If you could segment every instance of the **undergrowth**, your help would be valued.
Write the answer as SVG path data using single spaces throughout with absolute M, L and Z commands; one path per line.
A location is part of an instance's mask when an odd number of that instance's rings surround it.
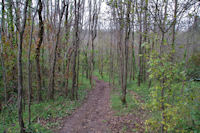
M 54 129 L 60 127 L 60 123 L 62 118 L 67 116 L 71 114 L 76 108 L 80 106 L 88 92 L 88 89 L 90 89 L 90 85 L 89 80 L 84 77 L 80 76 L 79 93 L 78 91 L 79 96 L 79 100 L 75 101 L 71 101 L 69 97 L 67 97 L 63 96 L 63 92 L 57 92 L 57 93 L 53 102 L 53 100 L 45 100 L 42 102 L 38 104 L 35 102 L 32 103 L 31 108 L 31 124 L 29 127 L 28 122 L 28 108 L 29 107 L 25 106 L 23 114 L 24 121 L 26 129 L 26 132 L 33 133 L 52 133 Z M 0 132 L 8 131 L 6 132 L 8 133 L 12 133 L 19 132 L 18 116 L 17 109 L 17 104 L 16 102 L 14 103 L 4 107 L 0 115 Z M 15 97 L 14 101 L 17 101 L 17 97 Z
M 152 111 L 152 96 L 151 98 L 152 92 L 152 87 L 153 89 L 156 85 L 157 87 L 158 82 L 154 81 L 153 80 L 150 87 L 149 85 L 149 81 L 144 83 L 139 86 L 137 84 L 137 80 L 133 81 L 128 81 L 127 86 L 127 96 L 126 94 L 127 105 L 123 105 L 121 101 L 121 90 L 118 81 L 119 81 L 117 76 L 115 76 L 115 84 L 112 90 L 111 95 L 110 102 L 111 100 L 111 108 L 115 111 L 115 115 L 124 116 L 122 115 L 127 115 L 129 113 L 134 113 L 138 115 L 140 115 L 140 109 L 145 110 L 146 115 L 147 117 L 142 120 L 147 122 L 144 122 L 149 124 L 147 125 L 143 125 L 144 127 L 142 128 L 149 127 L 147 128 L 146 128 L 146 132 L 153 132 L 151 131 L 159 132 L 160 125 L 158 122 L 160 118 L 160 112 Z M 172 108 L 172 110 L 166 110 L 168 114 L 172 112 L 172 118 L 168 124 L 174 124 L 174 128 L 170 130 L 173 131 L 180 131 L 196 132 L 196 133 L 200 131 L 199 127 L 200 123 L 199 102 L 200 85 L 199 82 L 189 81 L 185 81 L 183 91 L 178 91 L 179 89 L 183 87 L 183 83 L 178 81 L 174 81 L 173 84 L 174 89 L 176 90 L 173 95 L 172 94 L 172 99 L 168 99 L 168 102 L 173 106 L 177 108 Z M 108 74 L 104 73 L 104 77 L 100 77 L 102 76 L 96 70 L 95 75 L 101 79 L 107 82 L 109 82 L 109 78 Z M 180 97 L 178 98 L 173 98 L 174 97 Z M 135 93 L 136 95 L 133 94 Z

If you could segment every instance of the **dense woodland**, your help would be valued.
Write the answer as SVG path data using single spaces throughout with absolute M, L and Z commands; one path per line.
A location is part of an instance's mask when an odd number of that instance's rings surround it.
M 141 107 L 146 116 L 141 118 L 143 122 L 141 126 L 143 132 L 188 132 L 195 133 L 200 132 L 200 16 L 200 2 L 197 0 L 1 0 L 0 3 L 1 18 L 0 53 L 0 132 L 9 133 L 23 133 L 27 132 L 31 133 L 52 132 L 52 129 L 59 126 L 59 118 L 65 117 L 69 115 L 78 107 L 82 104 L 89 91 L 95 87 L 94 76 L 109 83 L 112 90 L 110 101 L 112 110 L 119 111 L 125 116 L 127 112 L 132 113 Z M 137 93 L 141 100 L 137 101 L 137 98 L 130 99 L 131 92 Z M 135 128 L 132 132 L 138 132 Z M 138 115 L 142 112 L 138 111 Z

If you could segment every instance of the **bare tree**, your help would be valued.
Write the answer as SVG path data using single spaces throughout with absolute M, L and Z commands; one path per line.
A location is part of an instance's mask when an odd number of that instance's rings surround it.
M 33 17 L 32 15 L 32 20 L 31 20 L 32 22 L 30 34 L 29 46 L 28 51 L 28 115 L 29 113 L 28 121 L 30 126 L 31 122 L 31 104 L 32 88 L 32 72 L 31 74 L 32 70 L 31 72 L 32 66 L 32 64 L 30 56 L 31 56 L 31 50 L 32 42 L 33 34 L 34 26 L 34 22 L 33 22 L 35 18 L 37 12 L 37 8 L 38 6 L 37 4 Z M 32 3 L 32 2 L 33 1 L 29 2 Z
M 70 12 L 70 4 L 69 0 L 67 2 L 65 14 L 65 33 L 66 33 L 65 37 L 67 48 L 69 44 L 70 34 L 70 22 L 71 24 L 70 20 L 71 22 L 70 18 L 70 14 L 72 17 L 72 14 Z M 66 74 L 64 70 L 64 74 L 66 78 L 63 78 L 67 81 L 64 81 L 65 85 L 65 95 L 68 96 L 68 91 L 69 75 L 70 63 L 72 54 L 73 52 L 73 48 L 71 48 L 69 47 L 67 52 L 66 55 L 67 56 L 66 59 Z M 64 69 L 65 71 L 65 68 Z
M 97 35 L 97 31 L 98 19 L 99 10 L 100 10 L 101 1 L 100 0 L 99 7 L 98 9 L 97 2 L 98 1 L 94 1 L 93 4 L 92 20 L 91 21 L 91 34 L 90 32 L 91 36 L 90 35 L 91 39 L 91 45 L 92 49 L 91 53 L 90 66 L 90 80 L 91 86 L 93 86 L 92 75 L 93 77 L 94 66 L 95 64 L 94 57 L 95 59 L 94 54 L 94 41 Z M 90 41 L 90 38 L 89 39 Z
M 36 98 L 38 98 L 38 102 L 40 102 L 42 100 L 41 89 L 41 79 L 40 64 L 40 48 L 42 44 L 44 31 L 44 26 L 42 16 L 42 11 L 43 7 L 42 2 L 41 0 L 38 1 L 39 7 L 38 11 L 39 21 L 39 27 L 38 38 L 39 38 L 38 42 L 36 46 L 35 56 L 37 72 L 37 88 L 38 86 L 37 90 L 38 88 L 37 93 L 38 97 Z
M 175 36 L 176 32 L 175 34 L 176 30 L 175 32 L 177 20 L 177 10 L 178 4 L 178 0 L 175 0 L 174 7 L 174 17 L 173 15 L 174 19 L 174 20 L 172 28 L 172 49 L 175 50 Z
M 16 18 L 17 18 L 16 21 L 16 26 L 19 33 L 18 51 L 18 116 L 20 128 L 20 132 L 23 133 L 25 132 L 24 125 L 24 123 L 22 113 L 22 99 L 23 85 L 23 81 L 22 64 L 22 51 L 23 37 L 25 29 L 26 23 L 27 14 L 28 0 L 26 0 L 25 3 L 25 5 L 23 11 L 22 25 L 20 25 L 20 10 L 18 1 L 17 3 Z
M 4 26 L 5 22 L 4 24 L 5 18 L 4 19 L 5 11 L 5 5 L 4 0 L 2 0 L 2 16 L 1 23 L 1 27 L 0 31 L 1 29 L 1 35 L 0 33 L 1 37 L 0 39 L 1 43 L 0 41 L 1 45 L 1 53 L 0 51 L 1 55 L 1 62 L 3 77 L 3 79 L 4 83 L 3 81 L 4 87 L 4 100 L 6 105 L 7 102 L 7 86 L 6 73 L 6 69 L 4 65 L 4 58 L 3 58 L 4 56 L 3 51 L 4 53 L 3 46 L 3 45 L 5 41 L 4 42 L 5 38 L 4 30 Z
M 79 23 L 80 7 L 80 0 L 78 0 L 78 3 L 77 0 L 75 0 L 74 3 L 75 8 L 74 9 L 75 14 L 74 27 L 75 27 L 74 30 L 73 46 L 74 50 L 73 59 L 72 74 L 73 72 L 72 81 L 72 100 L 77 99 L 78 99 L 77 94 L 78 85 L 77 84 L 77 59 L 79 38 Z
M 132 57 L 131 61 L 130 80 L 133 79 L 134 80 L 135 79 L 136 69 L 135 54 L 135 47 L 134 49 L 135 43 L 135 8 L 136 6 L 135 5 L 137 1 L 138 0 L 135 0 L 132 5 L 131 15 L 132 21 L 131 19 L 131 24 L 132 28 L 131 26 L 132 37 L 131 52 L 131 59 Z
M 129 53 L 128 49 L 129 47 L 128 43 L 129 45 L 130 30 L 130 17 L 131 5 L 131 1 L 127 1 L 126 6 L 126 16 L 125 20 L 126 18 L 125 23 L 125 36 L 124 51 L 124 56 L 125 54 L 124 63 L 125 61 L 124 66 L 125 64 L 124 69 L 124 85 L 122 89 L 122 103 L 125 104 L 126 104 L 126 95 L 127 83 L 128 71 L 127 73 L 128 69 L 128 57 Z
M 53 60 L 51 67 L 51 72 L 49 86 L 49 90 L 50 88 L 49 93 L 49 98 L 52 99 L 54 98 L 54 94 L 55 78 L 55 74 L 56 60 L 57 48 L 58 48 L 60 33 L 61 26 L 63 15 L 64 14 L 66 5 L 65 0 L 63 0 L 62 2 L 63 8 L 62 6 L 62 10 L 59 15 L 60 19 L 59 17 L 58 29 L 56 35 L 56 40 L 54 45 Z
M 139 52 L 138 50 L 139 60 L 139 66 L 138 64 L 139 68 L 138 81 L 138 85 L 139 87 L 142 81 L 142 70 L 143 72 L 142 67 L 143 59 L 142 55 L 143 56 L 142 48 L 141 44 L 142 46 L 142 40 L 143 38 L 142 33 L 143 29 L 142 24 L 142 19 L 143 5 L 143 1 L 141 0 L 140 3 L 140 9 L 137 2 L 136 4 L 137 8 L 136 6 L 136 11 L 138 16 L 139 28 L 139 50 L 138 48 Z M 141 9 L 140 10 L 140 11 L 137 10 Z

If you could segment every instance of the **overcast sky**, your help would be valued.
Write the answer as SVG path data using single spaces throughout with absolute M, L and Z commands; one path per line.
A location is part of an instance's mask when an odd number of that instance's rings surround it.
M 101 6 L 101 10 L 99 16 L 99 22 L 101 26 L 101 28 L 109 28 L 110 22 L 109 23 L 110 17 L 110 7 L 108 6 L 107 5 L 105 1 L 107 0 L 102 0 Z M 84 22 L 86 22 L 87 24 L 88 20 L 88 0 L 85 0 L 86 4 L 85 2 L 85 9 L 86 9 L 84 18 Z M 36 2 L 39 0 L 31 0 L 33 1 L 33 5 L 31 6 L 35 7 L 36 6 Z M 189 11 L 191 14 L 194 13 L 194 8 Z M 188 14 L 189 13 L 185 13 L 184 15 L 185 19 L 186 17 Z M 55 1 L 56 0 L 52 0 L 54 4 Z M 63 0 L 60 0 L 60 4 L 62 3 L 61 1 Z M 0 11 L 1 9 L 1 4 L 0 6 Z M 1 3 L 3 1 L 1 0 L 0 0 Z M 185 25 L 184 23 L 183 26 Z M 13 0 L 15 1 L 17 0 Z

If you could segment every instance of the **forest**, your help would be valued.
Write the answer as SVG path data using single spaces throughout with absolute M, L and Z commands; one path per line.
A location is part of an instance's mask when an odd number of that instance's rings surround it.
M 7 133 L 126 133 L 200 133 L 200 0 L 0 0 L 0 122 L 0 133 Z

